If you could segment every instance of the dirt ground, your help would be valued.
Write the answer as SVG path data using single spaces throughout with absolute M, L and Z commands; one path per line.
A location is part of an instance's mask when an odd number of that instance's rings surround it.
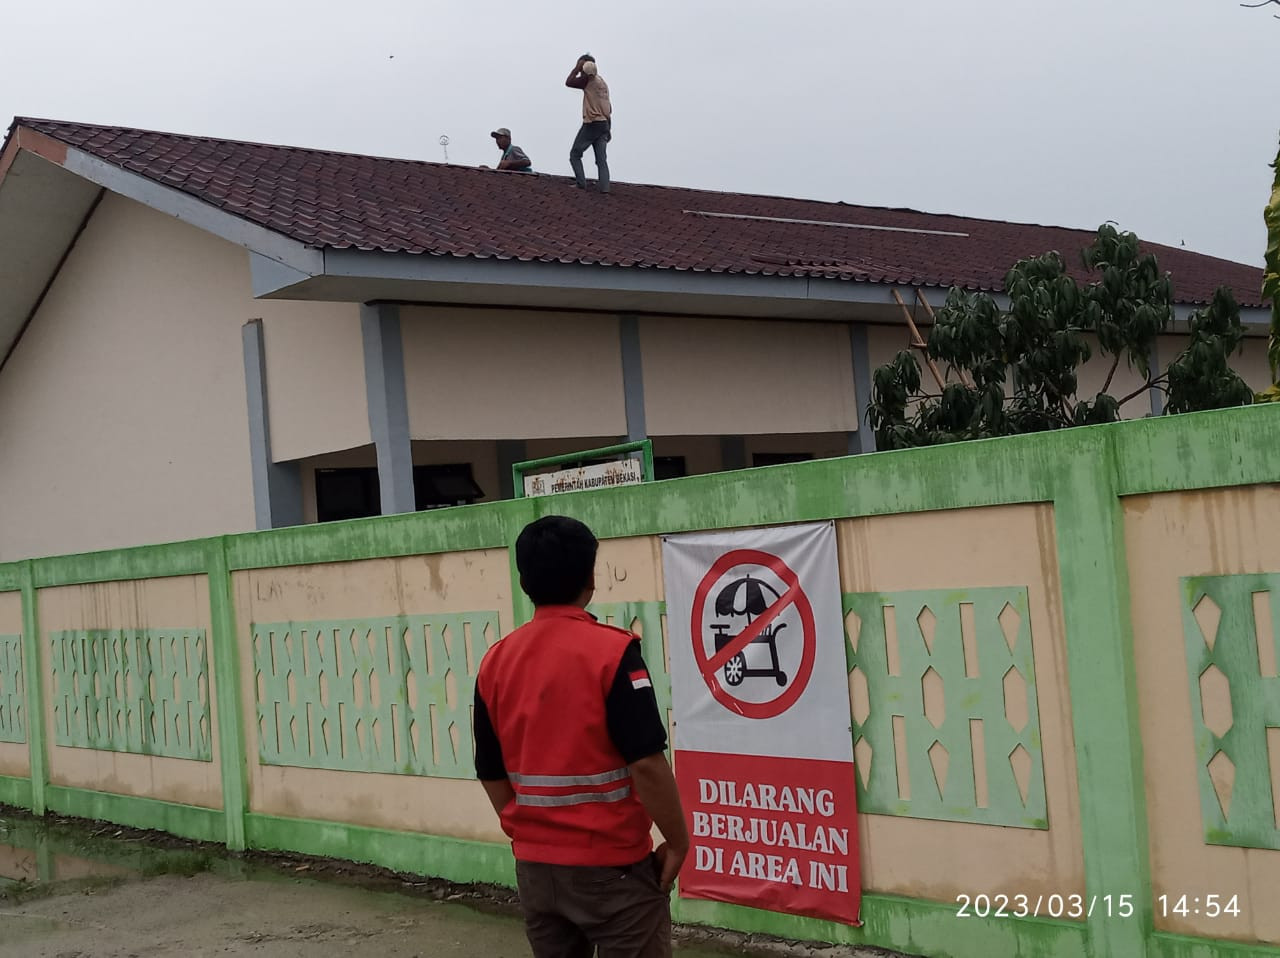
M 171 836 L 73 819 L 37 819 L 0 806 L 0 958 L 153 958 L 157 956 L 256 956 L 260 958 L 330 955 L 388 958 L 526 958 L 530 954 L 514 894 L 506 888 L 454 884 L 331 859 L 255 852 L 236 858 L 217 846 L 184 841 Z M 890 956 L 879 949 L 806 945 L 709 929 L 677 928 L 678 958 L 722 958 L 726 955 L 844 958 Z
M 480 911 L 466 905 L 321 881 L 283 878 L 245 880 L 209 873 L 188 876 L 166 875 L 150 878 L 60 882 L 28 901 L 0 901 L 0 955 L 4 958 L 151 958 L 155 956 L 250 956 L 278 958 L 326 955 L 402 958 L 526 958 L 530 954 L 518 916 Z M 727 941 L 723 948 L 676 946 L 678 958 L 717 958 L 745 952 Z M 831 958 L 872 952 L 826 948 L 821 953 Z M 815 953 L 807 948 L 767 951 L 797 955 Z

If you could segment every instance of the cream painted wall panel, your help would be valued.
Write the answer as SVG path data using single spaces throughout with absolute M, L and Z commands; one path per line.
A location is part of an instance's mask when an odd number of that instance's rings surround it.
M 25 777 L 29 776 L 29 748 L 27 744 L 0 742 L 0 776 L 10 776 Z M 0 592 L 0 635 L 18 635 L 23 633 L 21 592 Z M 29 730 L 30 726 L 28 721 L 24 726 Z
M 1241 349 L 1231 355 L 1228 360 L 1231 368 L 1236 371 L 1255 392 L 1262 391 L 1273 382 L 1267 358 L 1267 337 L 1248 337 L 1243 341 Z M 1182 335 L 1161 336 L 1158 345 L 1160 363 L 1162 370 L 1189 344 L 1189 337 Z
M 107 194 L 73 249 L 40 310 L 0 374 L 0 552 L 0 560 L 77 552 L 249 530 L 254 522 L 240 326 L 251 316 L 247 259 L 244 250 L 115 194 Z
M 1044 505 L 1019 505 L 845 520 L 837 522 L 842 591 L 848 592 L 1016 586 L 1027 587 L 1030 607 L 1049 829 L 1044 831 L 864 814 L 859 816 L 863 880 L 867 891 L 954 902 L 957 894 L 1081 894 L 1085 893 L 1079 801 L 1076 786 L 1075 750 L 1067 686 L 1067 664 L 1052 508 Z
M 796 323 L 690 318 L 642 318 L 639 323 L 645 394 L 646 426 L 651 435 L 743 434 L 846 431 L 855 428 L 857 419 L 848 331 L 844 324 Z
M 406 830 L 478 840 L 506 841 L 478 781 L 263 765 L 258 762 L 257 679 L 253 666 L 252 629 L 254 622 L 325 620 L 373 616 L 497 610 L 501 634 L 512 626 L 510 568 L 505 549 L 477 551 L 238 572 L 232 575 L 242 667 L 242 696 L 248 767 L 249 803 L 253 812 Z
M 359 308 L 356 304 L 265 301 L 253 302 L 254 316 L 262 316 L 267 374 L 272 457 L 277 463 L 354 447 L 371 442 Z
M 209 716 L 212 752 L 208 762 L 55 745 L 53 672 L 46 666 L 42 671 L 45 700 L 45 726 L 48 737 L 49 779 L 51 784 L 218 809 L 222 804 L 215 679 L 207 578 L 199 575 L 168 578 L 104 583 L 42 589 L 37 593 L 40 626 L 45 639 L 53 631 L 98 629 L 204 629 L 206 639 Z
M 545 312 L 408 307 L 400 310 L 411 439 L 504 439 L 626 434 L 618 320 L 611 316 Z
M 1182 934 L 1280 943 L 1280 912 L 1274 907 L 1275 889 L 1280 888 L 1280 851 L 1205 844 L 1204 840 L 1180 584 L 1182 576 L 1280 572 L 1280 542 L 1274 534 L 1274 517 L 1280 513 L 1280 486 L 1254 486 L 1229 489 L 1130 497 L 1123 500 L 1146 785 L 1153 896 L 1219 896 L 1224 901 L 1238 894 L 1241 915 L 1220 917 L 1155 915 L 1156 928 Z
M 1114 357 L 1102 355 L 1096 336 L 1089 334 L 1086 338 L 1092 352 L 1090 360 L 1077 370 L 1077 396 L 1081 399 L 1091 400 L 1101 391 L 1114 362 Z M 1107 393 L 1119 400 L 1141 387 L 1145 380 L 1137 370 L 1128 368 L 1122 359 L 1115 372 Z M 1144 390 L 1121 407 L 1121 416 L 1127 419 L 1142 418 L 1151 412 L 1150 391 Z

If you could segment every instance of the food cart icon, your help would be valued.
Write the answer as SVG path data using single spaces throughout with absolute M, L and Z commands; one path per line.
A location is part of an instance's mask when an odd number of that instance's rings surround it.
M 751 623 L 752 619 L 764 613 L 772 603 L 766 600 L 765 590 L 771 593 L 775 602 L 781 599 L 780 593 L 767 583 L 748 574 L 732 581 L 721 590 L 715 599 L 714 608 L 717 617 L 729 617 L 729 622 L 711 622 L 715 652 L 719 652 L 736 638 Z M 780 667 L 776 644 L 777 636 L 787 624 L 773 622 L 768 625 L 745 647 L 730 658 L 723 666 L 724 680 L 731 686 L 738 686 L 748 677 L 773 677 L 780 688 L 787 684 L 787 674 Z M 768 648 L 770 668 L 748 667 L 746 654 L 750 647 L 759 644 Z M 733 634 L 729 634 L 738 616 L 746 616 L 745 622 Z

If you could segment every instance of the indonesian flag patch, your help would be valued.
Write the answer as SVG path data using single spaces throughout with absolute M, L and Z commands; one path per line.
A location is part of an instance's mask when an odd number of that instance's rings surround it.
M 652 688 L 652 684 L 648 672 L 644 670 L 629 672 L 629 678 L 634 689 Z

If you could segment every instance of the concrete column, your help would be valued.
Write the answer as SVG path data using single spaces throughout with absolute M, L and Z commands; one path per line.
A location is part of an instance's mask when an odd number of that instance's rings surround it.
M 303 520 L 301 469 L 297 462 L 278 463 L 272 462 L 269 417 L 268 391 L 262 321 L 255 318 L 242 326 L 242 336 L 256 528 L 260 530 L 301 524 Z
M 384 304 L 366 304 L 361 306 L 361 322 L 369 419 L 377 457 L 382 514 L 387 515 L 414 511 L 415 503 L 406 393 L 405 369 L 398 306 Z
M 721 462 L 721 471 L 728 471 L 747 467 L 746 446 L 744 437 L 740 435 L 720 436 Z
M 512 468 L 515 463 L 527 460 L 527 444 L 525 439 L 507 439 L 497 441 L 497 464 L 500 486 L 500 497 L 504 499 L 515 498 L 515 488 L 513 483 Z
M 637 316 L 625 315 L 620 318 L 620 340 L 624 399 L 627 433 L 627 441 L 632 442 L 647 438 L 645 415 L 645 404 L 641 349 Z
M 858 420 L 858 429 L 848 433 L 848 450 L 851 455 L 876 451 L 875 435 L 867 420 L 872 391 L 871 370 L 867 326 L 861 323 L 848 323 L 852 359 L 856 405 Z

